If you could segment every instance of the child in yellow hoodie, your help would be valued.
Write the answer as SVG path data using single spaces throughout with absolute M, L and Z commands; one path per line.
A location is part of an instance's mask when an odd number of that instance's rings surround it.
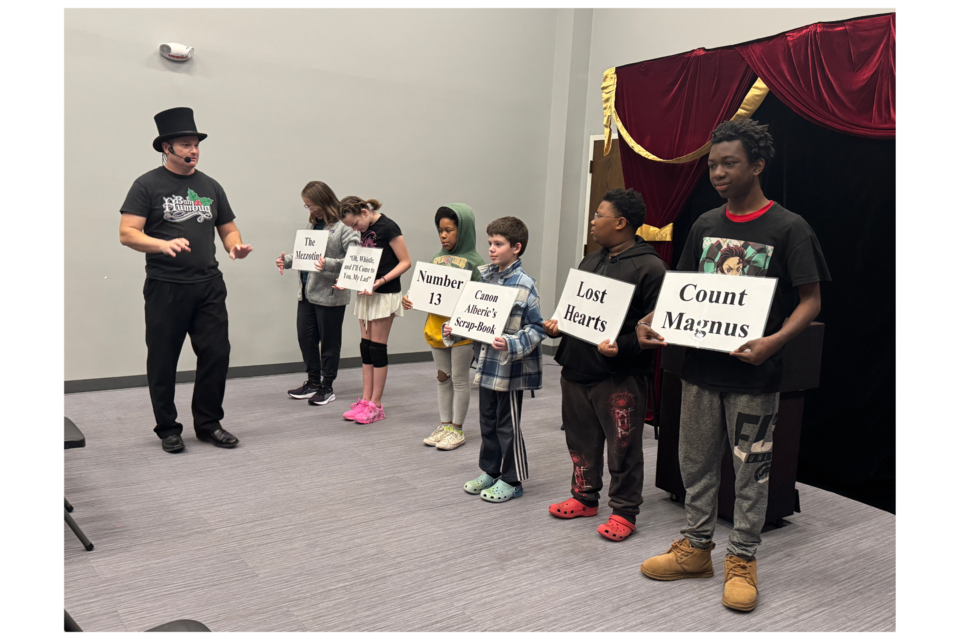
M 472 340 L 463 340 L 449 347 L 444 344 L 442 337 L 442 328 L 449 318 L 429 313 L 424 328 L 424 336 L 431 349 L 437 371 L 440 424 L 423 442 L 440 450 L 452 450 L 466 443 L 462 427 L 469 406 L 470 396 L 470 369 L 474 353 Z M 432 263 L 472 271 L 472 280 L 480 280 L 478 267 L 485 263 L 476 248 L 475 214 L 467 204 L 453 203 L 440 207 L 435 214 L 435 221 L 442 248 L 432 259 Z M 405 295 L 402 302 L 404 309 L 412 309 L 412 301 Z

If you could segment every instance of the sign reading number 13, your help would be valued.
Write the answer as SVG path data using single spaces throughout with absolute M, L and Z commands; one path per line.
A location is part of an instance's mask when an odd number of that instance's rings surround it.
M 407 295 L 415 309 L 446 317 L 450 317 L 463 289 L 465 283 L 471 280 L 472 272 L 468 270 L 422 262 L 417 262 L 413 272 L 413 280 Z

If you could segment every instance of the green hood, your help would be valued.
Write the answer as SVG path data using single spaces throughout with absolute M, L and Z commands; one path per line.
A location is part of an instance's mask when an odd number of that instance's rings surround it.
M 484 264 L 484 260 L 476 250 L 476 238 L 475 217 L 471 207 L 462 203 L 451 203 L 444 206 L 452 210 L 457 215 L 458 238 L 457 243 L 452 251 L 441 250 L 433 257 L 432 262 L 437 263 L 438 258 L 449 256 L 455 256 L 465 259 L 467 263 L 466 267 L 459 268 L 469 268 L 472 272 L 472 280 L 480 280 L 478 267 Z M 447 263 L 451 266 L 460 266 L 452 263 Z M 439 226 L 436 227 L 439 233 Z

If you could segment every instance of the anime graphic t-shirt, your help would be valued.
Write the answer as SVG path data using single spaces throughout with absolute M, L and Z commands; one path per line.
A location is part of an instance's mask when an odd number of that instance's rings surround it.
M 377 247 L 383 249 L 375 279 L 382 278 L 399 264 L 399 260 L 389 244 L 392 239 L 403 234 L 396 223 L 385 215 L 381 213 L 377 221 L 361 234 L 360 246 L 367 247 Z M 401 280 L 397 278 L 382 285 L 376 289 L 376 293 L 397 293 L 401 291 Z
M 725 206 L 705 213 L 695 222 L 687 238 L 677 269 L 717 274 L 726 277 L 776 277 L 778 282 L 763 336 L 775 334 L 798 304 L 799 298 L 795 288 L 800 285 L 831 280 L 824 257 L 814 231 L 803 218 L 774 202 L 768 210 L 758 217 L 743 222 L 732 220 L 726 215 Z M 745 393 L 767 393 L 779 390 L 782 374 L 782 361 L 779 352 L 760 365 L 748 364 L 726 353 L 689 348 L 681 372 L 682 379 L 712 390 Z
M 215 255 L 215 237 L 214 228 L 234 220 L 235 216 L 219 183 L 196 169 L 190 176 L 179 175 L 162 166 L 136 178 L 119 212 L 146 217 L 146 222 L 143 231 L 148 236 L 164 240 L 183 238 L 188 239 L 190 251 L 180 251 L 175 258 L 162 253 L 146 253 L 146 278 L 175 282 L 197 282 L 211 279 L 221 275 Z

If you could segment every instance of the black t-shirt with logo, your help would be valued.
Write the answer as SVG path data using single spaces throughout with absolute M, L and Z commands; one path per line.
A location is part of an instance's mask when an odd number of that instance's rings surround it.
M 824 256 L 814 231 L 804 219 L 773 202 L 768 211 L 753 220 L 739 223 L 728 218 L 725 206 L 704 213 L 694 224 L 687 238 L 677 270 L 716 273 L 729 276 L 777 277 L 778 282 L 763 335 L 768 336 L 780 330 L 784 321 L 796 308 L 799 298 L 795 288 L 800 285 L 831 280 Z M 681 372 L 681 379 L 715 391 L 747 393 L 767 393 L 779 390 L 782 374 L 782 361 L 779 351 L 759 366 L 746 363 L 729 354 L 709 350 L 688 348 Z
M 179 175 L 161 166 L 137 178 L 131 187 L 121 208 L 120 212 L 146 217 L 144 233 L 151 237 L 164 240 L 183 238 L 188 239 L 190 251 L 181 251 L 174 258 L 162 253 L 146 253 L 146 278 L 175 282 L 197 282 L 211 279 L 221 275 L 215 255 L 215 227 L 232 221 L 235 217 L 223 190 L 217 181 L 197 170 L 187 176 Z
M 385 215 L 381 213 L 377 221 L 361 234 L 360 247 L 375 247 L 383 249 L 375 279 L 382 278 L 399 264 L 399 259 L 389 244 L 392 239 L 402 235 L 401 230 L 397 224 Z M 401 279 L 397 278 L 382 285 L 376 289 L 375 293 L 396 293 L 401 291 Z

